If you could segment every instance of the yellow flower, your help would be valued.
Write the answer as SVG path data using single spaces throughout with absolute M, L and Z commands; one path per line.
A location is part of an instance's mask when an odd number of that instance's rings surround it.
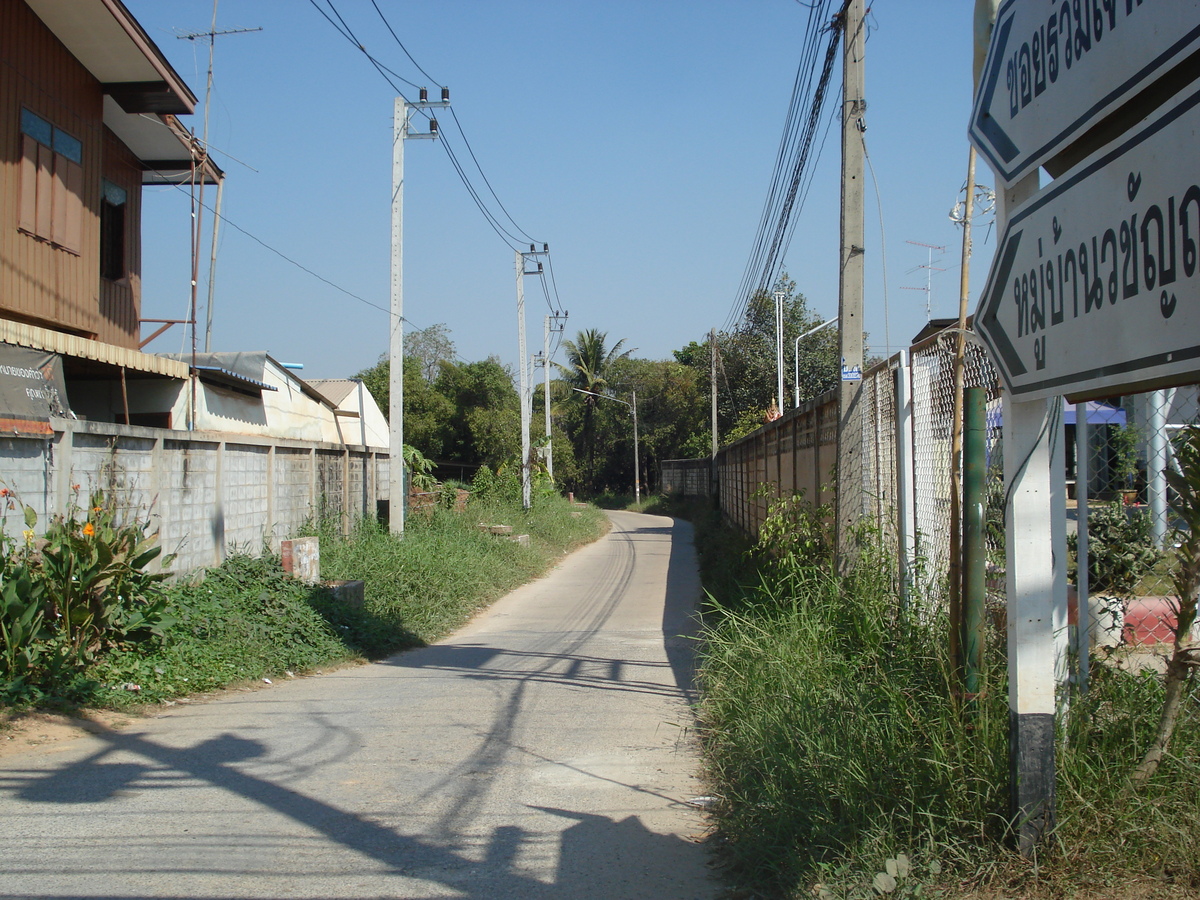
M 93 536 L 95 533 L 95 529 L 92 523 L 88 521 L 84 526 L 82 530 L 83 535 L 88 536 Z
M 27 544 L 31 544 L 33 542 L 35 534 L 32 529 L 27 529 L 22 531 L 23 536 Z

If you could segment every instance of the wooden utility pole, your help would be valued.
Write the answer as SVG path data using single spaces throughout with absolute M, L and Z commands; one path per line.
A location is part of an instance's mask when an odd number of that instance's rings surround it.
M 842 188 L 840 236 L 839 335 L 841 374 L 838 414 L 837 474 L 837 552 L 839 569 L 843 571 L 853 555 L 852 534 L 862 514 L 862 428 L 860 404 L 863 356 L 864 234 L 864 150 L 862 133 L 865 129 L 863 0 L 848 0 L 843 19 Z

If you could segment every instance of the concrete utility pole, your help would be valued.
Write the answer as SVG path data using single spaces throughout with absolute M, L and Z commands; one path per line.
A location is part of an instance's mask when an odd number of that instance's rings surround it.
M 437 137 L 436 119 L 430 118 L 430 131 L 426 133 L 412 133 L 409 126 L 412 111 L 431 108 L 445 108 L 449 106 L 449 90 L 443 87 L 440 101 L 428 101 L 425 89 L 421 89 L 419 102 L 411 105 L 404 97 L 396 97 L 394 102 L 391 223 L 391 263 L 389 367 L 389 529 L 394 534 L 403 534 L 406 503 L 403 452 L 404 441 L 403 416 L 403 290 L 402 267 L 404 146 L 407 139 L 432 139 Z
M 842 178 L 839 300 L 841 375 L 838 415 L 837 478 L 837 552 L 839 569 L 844 569 L 852 555 L 851 536 L 862 514 L 862 427 L 860 405 L 863 353 L 864 233 L 864 151 L 862 133 L 865 129 L 863 0 L 848 0 L 843 20 Z
M 544 368 L 544 393 L 546 448 L 546 457 L 547 473 L 552 480 L 554 476 L 552 441 L 551 401 L 550 385 L 551 379 L 550 369 L 551 365 L 551 355 L 549 343 L 551 333 L 561 333 L 565 328 L 566 315 L 556 315 L 544 316 L 544 347 L 541 364 Z
M 541 252 L 532 243 L 528 252 L 515 251 L 515 262 L 517 298 L 519 373 L 519 397 L 520 401 L 522 462 L 521 467 L 523 508 L 531 509 L 531 497 L 530 430 L 532 410 L 532 402 L 526 345 L 524 275 L 543 275 L 543 264 L 537 261 L 535 270 L 526 271 L 527 260 L 536 261 L 536 257 L 548 253 L 548 245 L 544 244 Z
M 711 399 L 711 455 L 715 459 L 718 449 L 717 390 L 717 351 L 716 332 L 715 328 L 710 331 L 710 377 Z

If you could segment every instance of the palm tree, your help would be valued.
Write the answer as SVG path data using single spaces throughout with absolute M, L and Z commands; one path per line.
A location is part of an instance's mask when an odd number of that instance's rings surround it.
M 624 338 L 606 350 L 607 333 L 593 329 L 578 332 L 576 341 L 565 340 L 563 344 L 567 357 L 567 365 L 556 364 L 568 386 L 597 394 L 604 393 L 612 367 L 617 360 L 628 356 L 633 350 L 621 351 Z M 589 481 L 594 480 L 595 420 L 595 408 L 598 398 L 583 393 L 584 410 L 583 425 L 583 440 L 587 455 Z

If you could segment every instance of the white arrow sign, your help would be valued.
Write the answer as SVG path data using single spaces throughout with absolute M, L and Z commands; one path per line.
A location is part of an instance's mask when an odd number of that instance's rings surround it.
M 1010 185 L 1050 159 L 1091 127 L 1200 48 L 1200 0 L 1007 0 L 998 11 L 969 127 L 969 137 L 1004 182 Z
M 1188 383 L 1200 378 L 1200 159 L 1196 154 L 1200 115 L 1200 82 L 1195 82 L 1138 127 L 1081 162 L 1013 212 L 999 244 L 974 321 L 1012 393 L 1028 400 L 1059 394 L 1119 393 L 1134 386 Z

